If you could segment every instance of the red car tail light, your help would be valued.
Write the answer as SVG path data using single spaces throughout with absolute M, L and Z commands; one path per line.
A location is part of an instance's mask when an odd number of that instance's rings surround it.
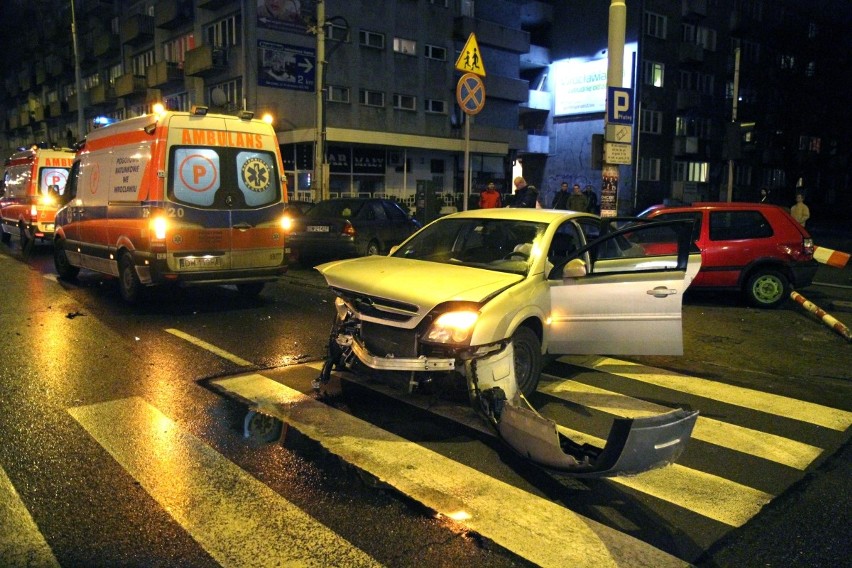
M 341 232 L 341 234 L 352 237 L 355 237 L 356 233 L 356 231 L 353 225 L 348 221 L 347 220 Z

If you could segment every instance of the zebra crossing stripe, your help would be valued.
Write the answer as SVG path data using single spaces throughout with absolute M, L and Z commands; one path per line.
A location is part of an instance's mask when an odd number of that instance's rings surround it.
M 699 416 L 692 434 L 692 438 L 754 456 L 800 470 L 806 469 L 821 453 L 823 449 L 780 436 L 705 417 Z M 540 384 L 538 390 L 557 398 L 615 415 L 633 418 L 657 415 L 672 410 L 667 407 L 571 380 Z
M 36 525 L 4 470 L 0 467 L 0 566 L 21 566 L 60 567 L 58 563 L 46 541 Z
M 564 507 L 498 480 L 318 401 L 260 374 L 249 374 L 210 381 L 211 385 L 230 395 L 247 402 L 259 411 L 279 418 L 345 461 L 367 472 L 409 497 L 442 515 L 453 519 L 514 554 L 545 567 L 584 566 L 687 566 L 685 562 L 626 534 L 575 513 Z
M 320 523 L 191 434 L 138 396 L 73 408 L 67 410 L 87 431 L 219 564 L 225 568 L 251 566 L 272 562 L 277 565 L 320 566 L 329 564 L 329 551 L 333 551 L 334 562 L 347 566 L 381 566 L 374 559 Z
M 558 360 L 567 364 L 584 367 L 622 377 L 744 408 L 795 420 L 843 432 L 852 425 L 852 413 L 839 409 L 764 392 L 662 370 L 627 361 L 595 356 L 562 356 Z
M 229 360 L 238 365 L 246 367 L 254 366 L 251 362 L 241 358 L 193 336 L 177 329 L 170 328 L 165 330 L 165 331 L 175 336 L 185 340 L 197 346 L 207 350 L 225 359 Z

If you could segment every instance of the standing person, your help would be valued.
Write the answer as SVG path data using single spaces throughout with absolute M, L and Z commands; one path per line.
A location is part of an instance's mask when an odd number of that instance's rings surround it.
M 489 182 L 486 187 L 486 188 L 480 195 L 479 202 L 479 206 L 481 209 L 502 207 L 502 202 L 500 193 L 497 191 L 496 186 L 493 182 Z
M 586 197 L 582 192 L 579 184 L 575 183 L 572 188 L 572 192 L 567 201 L 567 209 L 580 212 L 586 212 L 588 208 L 588 201 Z
M 568 185 L 568 183 L 563 181 L 561 184 L 560 190 L 556 193 L 552 202 L 551 208 L 564 210 L 568 208 L 567 203 L 570 195 Z
M 511 207 L 524 208 L 536 208 L 537 204 L 537 189 L 533 186 L 528 185 L 524 178 L 518 175 L 513 181 L 516 189 L 515 190 L 514 196 L 509 206 Z
M 582 193 L 586 197 L 588 205 L 587 206 L 587 212 L 595 214 L 598 214 L 599 210 L 598 205 L 598 198 L 591 185 L 587 185 Z
M 759 202 L 762 203 L 769 203 L 769 192 L 768 188 L 764 187 L 761 187 L 760 192 L 760 197 Z
M 804 228 L 810 216 L 809 207 L 804 202 L 804 195 L 801 193 L 797 193 L 795 197 L 796 203 L 791 208 L 791 214 L 797 222 L 799 222 Z

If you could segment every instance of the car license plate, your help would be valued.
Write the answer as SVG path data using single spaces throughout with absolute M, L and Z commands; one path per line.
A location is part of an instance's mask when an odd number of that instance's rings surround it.
M 214 256 L 212 257 L 185 257 L 179 259 L 179 266 L 183 269 L 206 268 L 217 268 L 221 267 L 221 257 Z
M 308 225 L 307 228 L 307 232 L 321 232 L 326 233 L 330 232 L 330 226 L 326 225 Z

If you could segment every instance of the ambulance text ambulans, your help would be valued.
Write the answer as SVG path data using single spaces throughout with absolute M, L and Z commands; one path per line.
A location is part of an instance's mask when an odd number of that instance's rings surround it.
M 51 150 L 34 147 L 32 149 L 16 152 L 6 160 L 3 181 L 3 194 L 0 198 L 0 239 L 7 244 L 12 234 L 19 233 L 22 248 L 36 239 L 49 240 L 54 236 L 54 219 L 60 200 L 64 194 L 69 171 L 75 155 L 72 149 Z
M 129 119 L 89 133 L 72 166 L 66 191 L 69 201 L 57 212 L 54 257 L 56 271 L 62 279 L 75 278 L 81 267 L 118 277 L 121 295 L 128 303 L 137 301 L 146 286 L 168 283 L 183 285 L 235 284 L 241 294 L 258 295 L 265 283 L 280 278 L 286 270 L 285 251 L 285 224 L 286 180 L 277 139 L 271 124 L 253 118 L 208 114 L 205 107 L 194 107 L 191 112 L 167 112 Z

